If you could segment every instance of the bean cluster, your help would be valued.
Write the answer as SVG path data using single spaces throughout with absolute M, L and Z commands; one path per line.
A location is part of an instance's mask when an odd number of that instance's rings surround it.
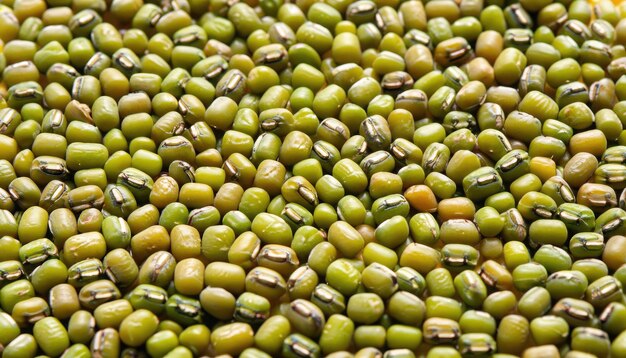
M 626 2 L 594 0 L 0 0 L 0 357 L 17 357 L 279 357 L 499 357 L 626 358 Z

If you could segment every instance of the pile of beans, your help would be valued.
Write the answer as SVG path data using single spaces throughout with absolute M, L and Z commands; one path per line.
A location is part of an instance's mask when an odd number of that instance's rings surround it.
M 0 357 L 57 357 L 349 357 L 425 357 L 626 358 L 626 2 L 598 0 L 170 0 L 0 0 Z

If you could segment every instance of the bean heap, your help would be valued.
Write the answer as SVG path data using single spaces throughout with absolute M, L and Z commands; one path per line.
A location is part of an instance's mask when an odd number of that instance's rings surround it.
M 1 357 L 261 357 L 544 357 L 626 357 L 626 2 L 567 0 L 175 0 L 2 0 L 0 6 L 0 353 Z

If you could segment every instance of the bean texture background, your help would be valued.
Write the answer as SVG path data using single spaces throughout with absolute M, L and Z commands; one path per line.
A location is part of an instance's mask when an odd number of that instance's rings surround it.
M 0 0 L 0 357 L 331 357 L 381 358 L 504 357 L 626 358 L 626 2 L 612 0 Z

